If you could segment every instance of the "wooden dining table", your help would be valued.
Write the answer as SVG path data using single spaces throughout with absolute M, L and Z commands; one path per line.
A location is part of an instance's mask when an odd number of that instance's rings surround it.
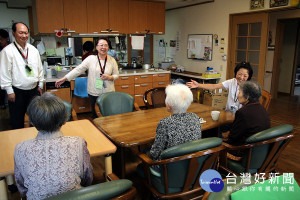
M 75 136 L 84 138 L 86 140 L 88 149 L 91 157 L 101 156 L 105 155 L 105 170 L 106 174 L 112 173 L 112 167 L 111 154 L 115 153 L 117 148 L 107 137 L 103 134 L 88 120 L 78 120 L 69 122 L 62 126 L 61 131 L 64 136 Z M 0 132 L 0 155 L 1 159 L 0 170 L 0 177 L 14 174 L 14 149 L 17 144 L 23 141 L 35 138 L 38 132 L 36 128 L 31 127 L 29 128 L 25 128 L 6 131 Z M 3 179 L 0 184 L 1 186 L 5 185 Z M 6 199 L 4 197 L 0 195 L 0 199 Z
M 156 132 L 156 128 L 159 121 L 163 118 L 170 116 L 170 114 L 167 110 L 165 106 L 161 108 L 158 108 L 145 110 L 103 117 L 97 118 L 93 120 L 96 127 L 119 147 L 121 156 L 121 177 L 123 178 L 125 175 L 125 167 L 124 152 L 123 148 L 132 147 L 150 143 L 154 141 Z M 211 111 L 218 109 L 205 105 L 197 103 L 192 103 L 187 111 L 188 112 L 192 112 L 203 118 L 206 122 L 202 124 L 202 131 L 220 127 L 222 125 L 232 123 L 234 119 L 234 114 L 226 111 L 220 110 L 220 115 L 218 121 L 213 121 L 211 115 Z

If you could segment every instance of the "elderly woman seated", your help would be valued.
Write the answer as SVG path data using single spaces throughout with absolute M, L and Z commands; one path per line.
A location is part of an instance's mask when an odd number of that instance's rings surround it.
M 270 128 L 270 119 L 268 114 L 264 107 L 260 104 L 259 99 L 262 93 L 261 87 L 256 82 L 249 81 L 245 82 L 242 82 L 239 87 L 239 91 L 238 98 L 239 103 L 244 106 L 238 110 L 235 115 L 235 119 L 233 123 L 233 126 L 229 133 L 228 138 L 225 138 L 224 141 L 232 145 L 242 145 L 248 137 L 259 132 Z M 242 156 L 244 152 L 238 152 L 229 152 L 235 156 Z M 228 156 L 233 159 L 238 159 L 229 155 Z
M 18 189 L 22 195 L 26 195 L 28 200 L 33 199 L 42 199 L 69 191 L 78 189 L 82 186 L 87 186 L 91 184 L 93 176 L 93 170 L 90 161 L 90 156 L 86 142 L 83 138 L 64 136 L 60 130 L 61 126 L 66 123 L 67 115 L 65 106 L 61 99 L 50 93 L 46 93 L 41 96 L 34 98 L 27 109 L 28 116 L 30 121 L 36 128 L 39 131 L 35 139 L 28 140 L 20 143 L 16 146 L 14 154 L 15 164 L 15 178 Z
M 193 96 L 191 91 L 187 86 L 180 84 L 176 84 L 167 86 L 166 91 L 166 97 L 165 101 L 167 109 L 171 114 L 171 116 L 164 118 L 158 123 L 156 131 L 156 135 L 154 143 L 151 148 L 150 153 L 150 157 L 155 160 L 160 160 L 160 155 L 162 151 L 173 146 L 188 142 L 194 140 L 201 139 L 201 129 L 200 118 L 194 113 L 185 113 L 193 100 Z

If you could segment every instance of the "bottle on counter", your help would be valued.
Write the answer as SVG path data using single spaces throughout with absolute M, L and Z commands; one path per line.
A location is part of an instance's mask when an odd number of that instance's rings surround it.
M 67 57 L 65 60 L 65 65 L 68 66 L 69 66 L 69 59 Z

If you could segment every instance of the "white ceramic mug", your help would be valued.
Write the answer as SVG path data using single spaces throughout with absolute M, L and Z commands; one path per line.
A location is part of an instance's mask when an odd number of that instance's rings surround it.
M 220 111 L 211 111 L 211 115 L 213 120 L 216 121 L 219 119 Z

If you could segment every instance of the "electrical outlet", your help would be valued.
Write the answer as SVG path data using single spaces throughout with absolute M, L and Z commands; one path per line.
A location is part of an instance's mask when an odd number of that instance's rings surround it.
M 224 47 L 220 47 L 219 51 L 220 53 L 224 53 L 225 52 Z
M 221 38 L 220 42 L 221 44 L 225 44 L 225 38 Z

